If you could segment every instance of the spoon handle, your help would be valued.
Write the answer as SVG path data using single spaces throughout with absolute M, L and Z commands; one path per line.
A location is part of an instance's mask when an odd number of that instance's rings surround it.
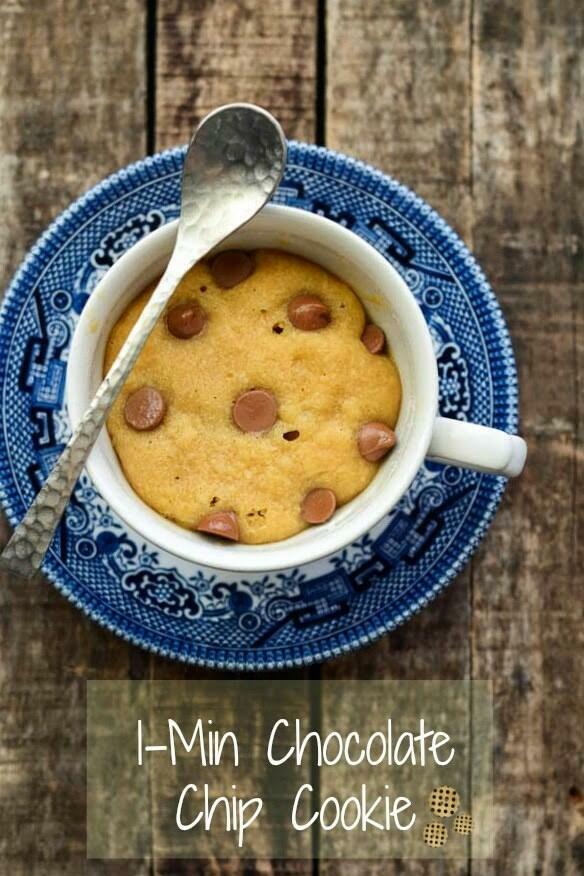
M 181 215 L 175 247 L 165 273 L 49 476 L 0 556 L 0 564 L 26 577 L 32 576 L 40 567 L 73 489 L 110 410 L 166 303 L 186 271 L 257 213 L 275 190 L 282 176 L 286 159 L 286 142 L 281 128 L 268 112 L 252 105 L 234 104 L 222 107 L 206 116 L 195 130 L 184 163 L 181 194 Z
M 45 555 L 88 456 L 98 436 L 110 410 L 165 306 L 185 271 L 190 265 L 181 265 L 179 259 L 172 258 L 165 272 L 107 374 L 100 385 L 90 405 L 77 425 L 70 439 L 45 483 L 14 532 L 0 557 L 0 567 L 7 568 L 29 578 L 38 570 Z

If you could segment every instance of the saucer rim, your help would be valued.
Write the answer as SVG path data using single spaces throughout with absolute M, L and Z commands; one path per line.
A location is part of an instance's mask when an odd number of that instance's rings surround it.
M 507 482 L 501 478 L 492 478 L 491 496 L 482 500 L 480 513 L 473 507 L 466 522 L 470 532 L 466 546 L 452 560 L 446 551 L 440 559 L 450 565 L 424 594 L 407 606 L 402 606 L 403 598 L 398 599 L 393 618 L 383 619 L 377 615 L 359 621 L 351 630 L 351 640 L 338 642 L 334 647 L 312 649 L 310 642 L 272 648 L 275 654 L 286 652 L 284 658 L 269 660 L 265 653 L 237 648 L 229 649 L 243 659 L 226 659 L 209 655 L 205 652 L 221 653 L 221 647 L 194 644 L 188 653 L 162 644 L 173 639 L 150 629 L 151 641 L 131 631 L 134 621 L 119 612 L 123 625 L 117 625 L 104 616 L 103 610 L 92 606 L 93 594 L 86 590 L 87 599 L 80 599 L 61 576 L 71 574 L 64 563 L 51 552 L 45 559 L 41 570 L 55 587 L 96 623 L 135 645 L 165 657 L 189 664 L 218 669 L 263 672 L 315 664 L 355 650 L 375 641 L 419 612 L 452 581 L 472 556 L 486 532 L 498 508 Z M 11 316 L 18 316 L 23 304 L 17 301 L 21 285 L 30 288 L 27 274 L 46 268 L 52 257 L 70 237 L 67 226 L 81 219 L 91 220 L 95 215 L 95 203 L 103 210 L 125 193 L 134 193 L 137 182 L 142 185 L 180 172 L 186 147 L 175 147 L 137 161 L 109 175 L 79 197 L 54 219 L 29 250 L 10 282 L 0 310 L 0 357 L 6 354 L 5 327 Z M 319 158 L 341 163 L 346 177 L 357 171 L 366 177 L 359 187 L 369 192 L 379 184 L 387 186 L 408 203 L 409 210 L 420 210 L 425 218 L 417 227 L 444 236 L 442 255 L 449 260 L 463 260 L 465 270 L 470 271 L 475 286 L 480 286 L 493 321 L 500 355 L 503 363 L 505 406 L 510 429 L 518 426 L 518 398 L 517 373 L 509 332 L 499 304 L 482 270 L 466 246 L 453 229 L 418 195 L 392 177 L 361 161 L 325 147 L 289 141 L 290 152 L 299 151 L 307 157 L 300 165 L 310 170 L 311 159 Z M 16 508 L 9 454 L 0 453 L 0 500 L 11 525 L 17 525 L 24 512 L 21 508 Z M 482 474 L 476 484 L 477 492 L 486 476 Z M 1 389 L 4 402 L 5 383 Z M 110 614 L 118 613 L 110 606 Z

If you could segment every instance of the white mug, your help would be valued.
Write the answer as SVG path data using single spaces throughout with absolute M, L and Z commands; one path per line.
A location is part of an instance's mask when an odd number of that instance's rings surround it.
M 87 470 L 97 489 L 115 512 L 147 540 L 174 555 L 207 567 L 245 573 L 265 572 L 302 565 L 331 554 L 358 539 L 394 507 L 410 485 L 426 456 L 445 463 L 509 477 L 520 474 L 527 456 L 524 439 L 488 427 L 438 417 L 438 372 L 430 332 L 415 298 L 393 266 L 354 233 L 326 218 L 293 208 L 269 205 L 220 247 L 251 249 L 266 247 L 289 251 L 318 263 L 349 283 L 360 297 L 372 321 L 382 327 L 402 379 L 403 398 L 396 430 L 398 440 L 395 449 L 386 457 L 369 486 L 353 500 L 340 508 L 326 524 L 310 527 L 289 539 L 262 545 L 232 544 L 180 528 L 151 509 L 138 497 L 125 478 L 105 428 L 88 459 Z M 82 313 L 71 346 L 67 379 L 67 402 L 72 426 L 78 422 L 102 378 L 105 343 L 112 327 L 130 301 L 151 281 L 161 274 L 173 248 L 178 223 L 172 222 L 153 232 L 125 253 L 98 283 Z

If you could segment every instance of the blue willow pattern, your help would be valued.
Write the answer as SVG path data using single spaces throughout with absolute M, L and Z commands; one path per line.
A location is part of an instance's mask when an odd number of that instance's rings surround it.
M 458 572 L 478 544 L 496 509 L 505 484 L 502 479 L 426 462 L 398 508 L 359 541 L 334 556 L 310 565 L 248 579 L 176 560 L 143 541 L 116 518 L 83 473 L 43 568 L 50 579 L 92 618 L 139 645 L 182 660 L 226 668 L 261 669 L 315 662 L 362 645 L 400 624 L 430 601 Z M 2 311 L 0 337 L 3 427 L 0 439 L 0 490 L 11 523 L 19 521 L 70 434 L 63 398 L 68 348 L 81 309 L 102 275 L 125 250 L 144 235 L 177 216 L 183 150 L 172 150 L 131 166 L 98 185 L 59 218 L 30 253 L 11 285 Z M 417 196 L 388 177 L 332 151 L 291 142 L 286 173 L 274 201 L 319 213 L 350 228 L 392 262 L 414 292 L 431 330 L 439 369 L 441 415 L 517 431 L 517 378 L 509 338 L 497 301 L 472 257 L 451 229 Z

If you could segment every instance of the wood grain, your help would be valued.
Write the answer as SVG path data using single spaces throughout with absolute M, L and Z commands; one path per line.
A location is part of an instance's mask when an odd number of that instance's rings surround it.
M 395 633 L 361 655 L 327 667 L 327 673 L 369 675 L 454 672 L 494 680 L 496 696 L 496 864 L 473 862 L 472 872 L 581 873 L 584 859 L 584 810 L 582 803 L 581 728 L 584 722 L 584 691 L 577 667 L 582 658 L 582 610 L 575 591 L 582 560 L 578 537 L 583 507 L 578 488 L 582 461 L 579 415 L 582 408 L 582 286 L 582 213 L 572 193 L 582 174 L 582 139 L 576 107 L 583 97 L 582 32 L 572 3 L 474 4 L 473 10 L 449 3 L 447 20 L 456 31 L 441 30 L 437 44 L 433 38 L 443 4 L 402 4 L 360 6 L 343 1 L 334 3 L 329 24 L 328 143 L 368 157 L 428 197 L 476 249 L 500 296 L 513 333 L 520 369 L 523 427 L 530 444 L 530 461 L 523 479 L 510 486 L 502 509 L 470 570 L 471 590 L 457 580 L 461 615 L 466 618 L 471 647 L 470 662 L 461 661 L 467 644 L 454 637 L 458 668 L 436 657 L 441 633 L 452 643 L 452 631 L 444 611 L 452 591 L 431 607 L 436 636 L 420 640 L 426 614 L 398 632 L 404 663 L 392 651 Z M 384 137 L 396 108 L 400 126 L 395 137 Z M 424 866 L 411 863 L 404 872 L 424 872 Z M 332 66 L 335 58 L 345 57 L 345 64 Z
M 11 1 L 0 6 L 0 183 L 4 216 L 0 229 L 0 268 L 4 285 L 33 240 L 57 213 L 91 184 L 124 163 L 139 157 L 145 150 L 144 53 L 144 15 L 140 0 L 58 0 L 49 4 Z M 44 580 L 25 582 L 4 576 L 0 584 L 0 824 L 0 871 L 15 876 L 75 876 L 105 872 L 101 865 L 85 861 L 85 679 L 92 676 L 116 678 L 144 674 L 145 655 L 90 623 Z M 108 867 L 108 874 L 122 873 L 139 876 L 149 873 L 149 863 L 127 863 Z
M 576 874 L 584 872 L 584 828 L 582 742 L 584 719 L 584 686 L 581 669 L 584 642 L 582 601 L 578 594 L 582 578 L 581 526 L 584 518 L 581 486 L 583 453 L 581 432 L 583 343 L 582 211 L 576 193 L 581 186 L 584 155 L 579 107 L 584 96 L 583 28 L 580 5 L 569 0 L 550 5 L 544 2 L 495 3 L 475 2 L 473 74 L 473 155 L 475 244 L 479 258 L 491 274 L 512 331 L 520 374 L 522 427 L 529 444 L 528 466 L 523 476 L 509 487 L 503 507 L 473 566 L 472 674 L 494 679 L 496 710 L 496 855 L 501 862 L 514 861 L 513 873 Z M 484 865 L 477 873 L 500 872 Z
M 326 145 L 343 150 L 373 164 L 414 188 L 448 219 L 467 240 L 470 225 L 471 133 L 470 0 L 415 0 L 368 0 L 327 0 Z
M 207 112 L 221 104 L 235 101 L 259 103 L 276 115 L 288 137 L 314 139 L 316 94 L 316 0 L 269 0 L 260 4 L 251 0 L 224 2 L 205 0 L 193 4 L 187 0 L 161 0 L 158 4 L 156 100 L 156 144 L 160 148 L 186 141 L 195 123 Z
M 522 0 L 518 2 L 477 0 L 473 28 L 475 48 L 473 55 L 473 172 L 475 203 L 475 236 L 477 249 L 495 282 L 573 282 L 584 279 L 583 211 L 577 193 L 583 186 L 581 103 L 584 91 L 582 52 L 584 25 L 580 0 L 549 3 L 544 0 Z
M 201 2 L 194 4 L 185 0 L 158 0 L 157 11 L 155 144 L 157 149 L 188 141 L 195 123 L 212 109 L 227 102 L 251 102 L 260 104 L 275 114 L 288 136 L 315 140 L 317 16 L 315 0 L 268 0 L 260 5 L 249 0 L 242 2 Z M 185 876 L 196 873 L 231 874 L 307 874 L 312 872 L 311 861 L 211 861 L 207 863 L 155 858 L 154 869 L 155 876 Z M 215 678 L 228 676 L 152 658 L 152 678 Z M 308 675 L 301 672 L 288 672 L 278 677 L 296 678 Z
M 374 1 L 363 4 L 357 0 L 329 0 L 327 22 L 326 141 L 329 146 L 355 155 L 376 165 L 422 194 L 469 240 L 471 235 L 470 188 L 470 4 L 461 0 L 447 4 Z M 323 678 L 389 678 L 402 679 L 467 678 L 470 671 L 470 572 L 468 568 L 429 609 L 364 651 L 323 666 Z M 322 862 L 321 873 L 330 874 L 404 873 L 413 876 L 435 872 L 435 862 L 412 861 L 348 862 Z M 442 864 L 441 874 L 458 874 L 467 872 L 466 862 L 454 861 Z
M 573 476 L 575 462 L 583 454 L 575 431 L 574 347 L 559 353 L 559 346 L 549 343 L 550 337 L 563 337 L 574 327 L 564 306 L 573 294 L 567 287 L 548 288 L 529 285 L 499 289 L 510 315 L 519 356 L 523 392 L 524 430 L 530 444 L 530 464 L 523 478 L 510 488 L 496 524 L 481 548 L 474 565 L 473 610 L 473 675 L 494 679 L 497 730 L 495 753 L 496 854 L 504 861 L 517 854 L 517 873 L 580 872 L 583 820 L 577 801 L 582 785 L 581 741 L 584 716 L 584 687 L 580 671 L 583 643 L 582 609 L 574 587 L 579 578 L 574 537 L 577 522 Z M 553 382 L 555 390 L 547 396 L 539 388 Z

